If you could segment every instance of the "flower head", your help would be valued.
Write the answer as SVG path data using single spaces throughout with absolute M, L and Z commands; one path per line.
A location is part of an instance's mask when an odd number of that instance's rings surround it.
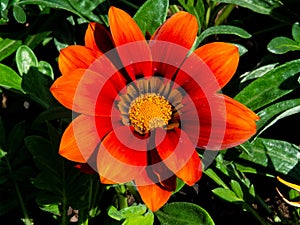
M 232 147 L 241 144 L 252 136 L 256 131 L 255 121 L 259 118 L 250 110 L 236 101 L 220 93 L 220 89 L 227 84 L 235 72 L 238 64 L 239 56 L 237 46 L 225 43 L 213 43 L 202 46 L 189 55 L 189 50 L 193 44 L 198 30 L 196 18 L 187 12 L 180 12 L 174 15 L 158 28 L 148 42 L 134 21 L 126 12 L 111 6 L 109 14 L 110 33 L 101 24 L 90 23 L 85 36 L 85 46 L 70 46 L 62 50 L 59 57 L 59 67 L 62 74 L 51 87 L 51 92 L 61 104 L 79 114 L 66 129 L 61 140 L 59 153 L 68 159 L 81 163 L 89 163 L 99 174 L 102 183 L 110 184 L 134 181 L 143 201 L 151 210 L 156 211 L 167 201 L 176 187 L 176 178 L 182 179 L 187 185 L 192 185 L 200 179 L 202 171 L 201 161 L 195 149 L 196 147 L 205 149 L 216 150 Z

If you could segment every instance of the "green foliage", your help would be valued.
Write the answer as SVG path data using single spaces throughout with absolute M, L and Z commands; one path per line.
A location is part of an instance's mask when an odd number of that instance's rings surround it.
M 158 27 L 166 20 L 168 7 L 169 7 L 169 3 L 168 0 L 149 0 L 144 3 L 135 14 L 134 19 L 145 35 L 147 31 L 151 34 L 153 34 Z M 150 9 L 156 8 L 158 9 L 154 11 Z
M 9 217 L 11 225 L 22 222 L 27 225 L 40 223 L 67 225 L 71 220 L 78 220 L 78 224 L 136 225 L 201 224 L 210 225 L 223 223 L 221 212 L 215 210 L 221 200 L 236 205 L 254 217 L 250 224 L 299 224 L 300 211 L 289 207 L 289 219 L 276 210 L 279 196 L 275 195 L 276 175 L 285 176 L 299 185 L 299 141 L 288 141 L 293 138 L 297 137 L 298 117 L 300 110 L 299 86 L 300 82 L 300 44 L 299 5 L 298 1 L 260 0 L 180 0 L 176 1 L 160 0 L 125 1 L 89 0 L 2 0 L 0 6 L 0 91 L 1 95 L 0 116 L 0 221 L 6 221 Z M 256 112 L 260 118 L 257 122 L 257 133 L 247 141 L 240 145 L 220 152 L 210 166 L 203 171 L 203 179 L 194 187 L 187 187 L 182 180 L 177 179 L 177 187 L 172 196 L 172 203 L 168 203 L 155 213 L 151 212 L 142 202 L 134 183 L 108 186 L 101 184 L 98 174 L 85 174 L 76 167 L 84 166 L 67 160 L 59 155 L 59 147 L 62 134 L 75 114 L 60 105 L 52 96 L 49 89 L 54 80 L 61 75 L 57 61 L 60 50 L 70 45 L 83 45 L 85 31 L 89 22 L 94 21 L 108 26 L 107 12 L 111 4 L 128 12 L 134 19 L 146 36 L 152 35 L 169 16 L 181 10 L 189 12 L 196 17 L 199 29 L 192 50 L 204 44 L 216 41 L 233 43 L 239 47 L 241 59 L 236 74 L 224 89 L 224 93 L 229 95 Z M 291 191 L 286 196 L 295 201 L 299 200 L 299 193 Z M 199 188 L 191 199 L 189 194 L 197 189 L 199 184 Z M 211 202 L 204 202 L 202 193 L 208 194 L 204 199 Z M 275 131 L 280 133 L 280 139 L 274 135 Z M 243 224 L 245 220 L 236 223 Z
M 134 205 L 130 207 L 124 208 L 118 211 L 114 206 L 111 206 L 108 211 L 108 215 L 112 218 L 119 221 L 122 221 L 122 225 L 132 225 L 139 224 L 152 225 L 154 221 L 154 216 L 152 212 L 150 211 L 147 212 L 147 207 L 144 205 L 139 204 L 141 205 Z
M 173 224 L 182 225 L 186 224 L 195 225 L 203 224 L 204 225 L 214 225 L 213 221 L 207 212 L 202 208 L 194 204 L 185 202 L 175 202 L 177 203 L 172 203 L 168 204 L 163 207 L 158 211 L 155 214 L 158 218 L 162 225 Z

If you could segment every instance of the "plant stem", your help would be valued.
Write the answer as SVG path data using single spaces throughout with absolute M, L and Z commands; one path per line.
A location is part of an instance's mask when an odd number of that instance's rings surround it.
M 262 225 L 271 225 L 263 219 L 251 206 L 246 203 L 244 203 L 243 206 L 246 210 L 252 214 L 260 223 Z
M 172 14 L 174 14 L 180 11 L 180 10 L 177 5 L 170 5 L 169 8 Z
M 62 192 L 62 206 L 61 221 L 61 225 L 67 225 L 68 223 L 68 214 L 67 216 L 68 210 L 66 194 L 66 187 L 65 178 L 66 180 L 65 173 L 65 167 L 63 163 L 62 170 L 63 168 L 62 174 L 63 178 L 62 176 L 63 183 Z
M 128 207 L 127 197 L 126 196 L 126 189 L 125 185 L 120 185 L 115 188 L 117 193 L 118 199 L 119 210 L 120 209 L 122 209 Z
M 216 19 L 215 24 L 216 26 L 222 24 L 227 17 L 228 19 L 228 17 L 232 11 L 235 7 L 235 4 L 227 4 L 224 8 L 220 14 Z
M 13 182 L 17 196 L 19 201 L 24 218 L 23 221 L 25 224 L 26 225 L 32 225 L 32 223 L 28 215 L 21 192 L 17 183 L 13 176 L 13 172 L 11 167 L 9 161 L 6 156 L 4 156 L 8 168 L 13 181 Z

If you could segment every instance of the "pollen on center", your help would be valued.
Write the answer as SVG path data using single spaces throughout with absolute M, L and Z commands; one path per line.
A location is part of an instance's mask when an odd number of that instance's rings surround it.
M 160 127 L 165 127 L 168 123 L 172 116 L 172 105 L 162 96 L 158 95 L 154 93 L 147 94 L 143 94 L 136 98 L 131 104 L 129 110 L 129 119 L 131 124 L 135 129 L 138 133 L 144 134 L 148 132 L 153 129 Z

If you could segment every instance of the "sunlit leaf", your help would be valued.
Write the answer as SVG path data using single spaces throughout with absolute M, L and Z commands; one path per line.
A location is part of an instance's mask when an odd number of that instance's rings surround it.
M 257 113 L 260 117 L 260 119 L 261 120 L 257 121 L 257 129 L 259 130 L 263 128 L 266 124 L 268 124 L 272 123 L 272 120 L 271 119 L 280 114 L 281 114 L 286 111 L 294 108 L 300 105 L 300 99 L 291 99 L 285 101 L 279 102 L 268 107 L 262 110 Z
M 11 39 L 5 38 L 7 39 L 0 40 L 0 61 L 6 58 L 16 51 L 21 44 L 22 42 L 21 40 L 17 40 Z
M 211 191 L 220 198 L 226 201 L 231 202 L 243 202 L 243 199 L 237 196 L 232 190 L 223 188 L 216 188 Z
M 21 6 L 17 5 L 14 5 L 13 8 L 13 15 L 16 20 L 18 23 L 22 23 L 22 24 L 26 22 L 26 14 Z
M 275 171 L 283 174 L 287 174 L 291 172 L 295 168 L 299 162 L 300 156 L 300 148 L 297 146 L 288 142 L 278 140 L 258 138 L 252 143 L 253 149 L 253 154 L 254 155 L 250 156 L 244 153 L 240 155 L 241 158 L 252 162 L 259 165 L 266 167 Z
M 212 219 L 208 213 L 202 208 L 197 205 L 191 203 L 183 202 L 176 202 L 165 205 L 159 211 L 155 212 L 155 214 L 160 222 L 161 222 L 161 225 L 171 225 L 169 224 L 184 225 L 188 224 L 191 225 L 197 225 L 201 224 L 206 225 L 214 225 L 214 223 Z
M 300 50 L 300 43 L 297 42 L 289 38 L 283 37 L 277 37 L 273 39 L 272 39 L 268 45 L 267 47 L 270 52 L 277 54 L 283 54 L 287 52 L 292 51 Z
M 197 44 L 200 44 L 203 40 L 209 36 L 219 34 L 221 34 L 236 35 L 242 38 L 249 38 L 252 36 L 248 32 L 241 28 L 229 25 L 221 25 L 219 26 L 211 27 L 203 31 L 197 38 Z
M 2 64 L 0 64 L 0 75 L 1 73 L 0 80 L 0 86 L 11 89 L 14 89 L 19 91 L 24 92 L 21 85 L 22 81 L 22 79 L 14 70 L 7 66 Z
M 241 83 L 257 78 L 264 76 L 267 72 L 271 71 L 277 64 L 278 66 L 278 63 L 273 63 L 275 64 L 271 64 L 264 66 L 260 67 L 252 71 L 247 72 L 241 75 L 240 77 L 242 78 Z
M 277 0 L 216 0 L 214 1 L 225 3 L 229 3 L 238 5 L 249 9 L 254 11 L 255 12 L 263 14 L 267 14 L 269 15 L 273 12 L 271 11 L 281 6 L 282 5 L 281 1 Z
M 241 187 L 239 183 L 240 182 L 238 182 L 235 180 L 231 180 L 230 183 L 232 189 L 235 193 L 238 198 L 243 199 L 243 195 L 244 195 Z
M 123 225 L 135 225 L 139 224 L 146 225 L 153 225 L 154 221 L 154 215 L 153 213 L 149 211 L 149 213 L 148 211 L 145 215 L 141 216 L 143 215 L 132 217 L 127 218 L 122 224 Z
M 269 121 L 268 125 L 263 128 L 257 135 L 258 136 L 266 130 L 273 125 L 278 121 L 286 117 L 293 115 L 297 113 L 300 113 L 300 105 L 298 105 L 294 107 L 287 110 L 280 114 L 270 122 Z
M 256 110 L 272 102 L 289 93 L 299 86 L 298 81 L 297 83 L 298 76 L 294 76 L 300 72 L 300 59 L 296 60 L 293 60 L 275 68 L 256 80 L 251 83 L 235 96 L 235 99 L 240 102 L 247 106 L 253 110 Z
M 23 45 L 19 47 L 16 53 L 16 61 L 17 65 L 20 75 L 22 75 L 27 74 L 31 66 L 32 67 L 38 67 L 38 61 L 33 51 L 28 47 L 24 45 Z
M 74 9 L 67 0 L 24 0 L 20 2 L 19 1 L 19 5 L 35 4 L 38 5 L 46 6 L 48 7 L 61 9 L 66 10 L 78 15 L 79 13 L 75 10 Z
M 300 43 L 300 26 L 298 22 L 296 23 L 292 26 L 292 35 L 295 41 L 298 41 L 296 42 Z
M 169 1 L 167 0 L 148 0 L 141 6 L 134 16 L 134 19 L 144 34 L 148 31 L 152 35 L 158 27 L 166 20 L 168 8 L 169 6 Z
M 48 62 L 44 61 L 39 61 L 38 64 L 38 71 L 45 75 L 50 77 L 53 81 L 54 79 L 54 75 L 52 67 Z

